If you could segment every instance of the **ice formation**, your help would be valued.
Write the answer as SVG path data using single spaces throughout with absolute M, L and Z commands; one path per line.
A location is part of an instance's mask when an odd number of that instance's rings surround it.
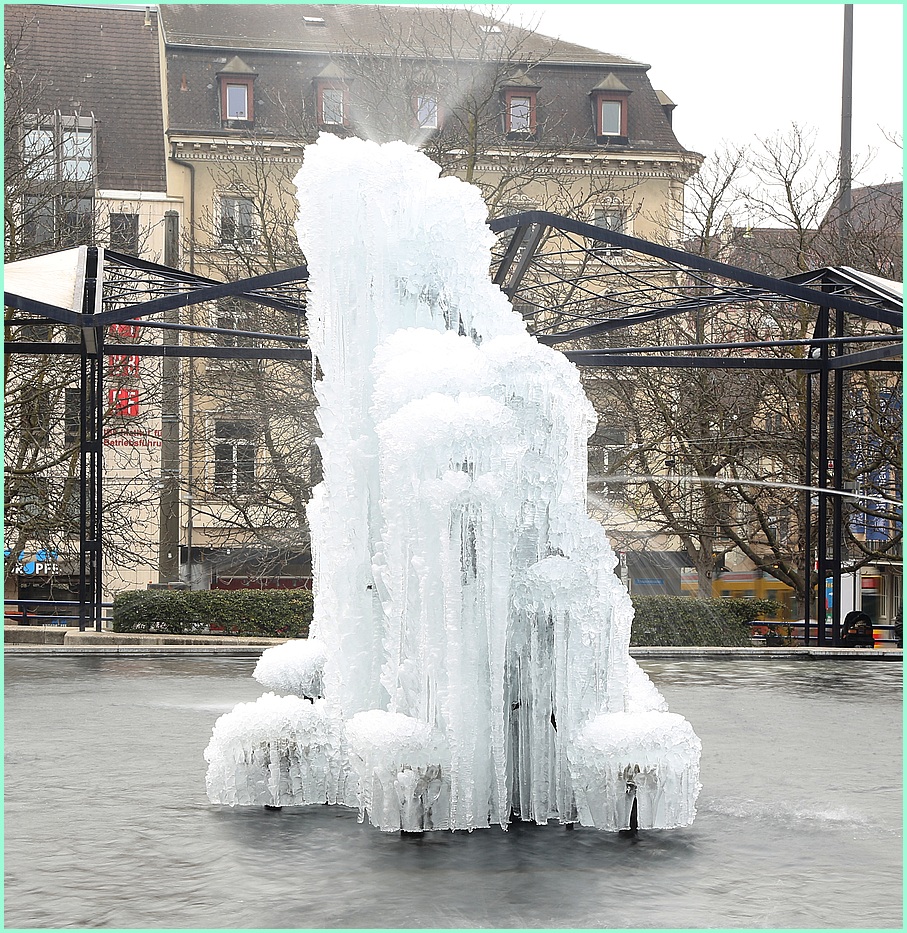
M 586 515 L 587 441 L 596 421 L 573 364 L 537 342 L 488 275 L 493 238 L 479 190 L 453 178 L 439 178 L 439 167 L 405 143 L 378 144 L 326 135 L 308 149 L 296 181 L 300 206 L 297 231 L 310 268 L 309 327 L 320 376 L 316 382 L 323 475 L 308 509 L 315 559 L 315 616 L 307 649 L 285 646 L 265 652 L 254 676 L 271 689 L 325 698 L 304 706 L 268 695 L 220 718 L 207 752 L 209 797 L 220 803 L 349 801 L 382 830 L 473 829 L 520 820 L 576 822 L 608 830 L 627 828 L 635 797 L 641 826 L 670 828 L 692 822 L 698 790 L 699 743 L 686 721 L 675 714 L 628 654 L 632 605 L 614 571 L 616 557 L 601 526 Z
M 358 805 L 355 781 L 349 781 L 350 771 L 342 733 L 343 724 L 321 699 L 314 702 L 294 696 L 283 696 L 267 693 L 253 703 L 242 703 L 216 721 L 205 756 L 208 766 L 206 777 L 207 794 L 211 802 L 231 805 L 259 805 L 280 806 L 303 802 Z
M 326 658 L 322 643 L 314 639 L 298 639 L 266 649 L 257 663 L 252 676 L 266 688 L 280 694 L 290 694 L 311 699 L 323 696 L 323 669 Z

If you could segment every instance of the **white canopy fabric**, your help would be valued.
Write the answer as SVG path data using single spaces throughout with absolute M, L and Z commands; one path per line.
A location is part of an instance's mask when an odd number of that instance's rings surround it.
M 903 283 L 881 277 L 845 266 L 839 269 L 868 289 L 881 292 L 887 297 L 903 301 Z
M 83 292 L 88 249 L 85 245 L 7 264 L 4 267 L 4 291 L 9 294 L 80 313 L 82 312 Z

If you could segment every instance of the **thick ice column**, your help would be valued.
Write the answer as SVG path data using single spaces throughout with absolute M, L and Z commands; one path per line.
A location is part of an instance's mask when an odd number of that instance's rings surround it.
M 397 329 L 416 326 L 476 335 L 489 331 L 517 332 L 525 329 L 502 295 L 487 282 L 488 255 L 493 238 L 485 223 L 485 207 L 478 192 L 454 179 L 438 179 L 439 168 L 403 143 L 378 144 L 324 135 L 308 149 L 296 181 L 300 206 L 296 228 L 311 271 L 308 316 L 312 349 L 322 375 L 316 383 L 324 481 L 316 489 L 309 510 L 317 579 L 314 633 L 323 639 L 329 656 L 325 671 L 326 694 L 349 715 L 387 702 L 380 685 L 383 609 L 373 589 L 372 560 L 381 524 L 374 425 L 369 412 L 373 389 L 370 367 L 377 345 Z M 484 287 L 488 300 L 477 302 L 473 298 Z
M 538 344 L 488 275 L 492 240 L 479 191 L 452 178 L 438 179 L 439 168 L 404 144 L 375 144 L 326 136 L 308 148 L 296 182 L 300 198 L 299 234 L 310 268 L 309 324 L 319 376 L 316 380 L 324 480 L 315 491 L 309 511 L 315 557 L 316 605 L 313 633 L 324 651 L 323 690 L 333 723 L 342 721 L 359 782 L 359 803 L 382 829 L 506 826 L 513 808 L 526 820 L 578 819 L 612 829 L 616 789 L 612 766 L 641 775 L 668 801 L 681 785 L 682 807 L 690 802 L 690 780 L 673 781 L 673 758 L 662 768 L 658 729 L 621 726 L 620 735 L 636 735 L 630 762 L 611 761 L 608 733 L 633 710 L 664 716 L 663 702 L 628 655 L 632 604 L 613 571 L 617 560 L 602 528 L 586 516 L 586 443 L 596 421 L 575 369 L 561 354 Z M 652 809 L 652 826 L 674 818 L 675 805 Z

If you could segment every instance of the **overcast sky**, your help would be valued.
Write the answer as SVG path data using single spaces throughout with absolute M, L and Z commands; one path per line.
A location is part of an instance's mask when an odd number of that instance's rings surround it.
M 647 63 L 652 86 L 665 92 L 678 105 L 674 113 L 674 132 L 685 147 L 708 155 L 725 140 L 748 145 L 757 136 L 770 136 L 794 123 L 819 130 L 818 147 L 838 153 L 840 144 L 844 5 L 820 4 L 612 4 L 608 3 L 550 4 L 512 3 L 507 19 L 537 22 L 538 32 Z M 903 152 L 885 140 L 883 133 L 903 133 L 903 9 L 901 4 L 855 4 L 854 9 L 853 151 L 878 150 L 874 163 L 858 182 L 869 183 L 902 178 Z

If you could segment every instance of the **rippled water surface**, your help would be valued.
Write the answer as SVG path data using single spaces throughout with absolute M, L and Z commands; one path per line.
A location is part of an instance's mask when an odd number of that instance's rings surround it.
M 853 928 L 901 928 L 901 731 L 902 665 L 888 662 L 774 661 L 642 661 L 673 709 L 688 718 L 703 741 L 702 790 L 696 822 L 687 829 L 643 833 L 636 842 L 587 829 L 552 826 L 401 837 L 358 824 L 355 811 L 324 807 L 229 810 L 206 802 L 202 754 L 217 716 L 263 692 L 250 675 L 254 662 L 222 659 L 7 658 L 5 669 L 5 923 L 6 927 L 229 928 Z

